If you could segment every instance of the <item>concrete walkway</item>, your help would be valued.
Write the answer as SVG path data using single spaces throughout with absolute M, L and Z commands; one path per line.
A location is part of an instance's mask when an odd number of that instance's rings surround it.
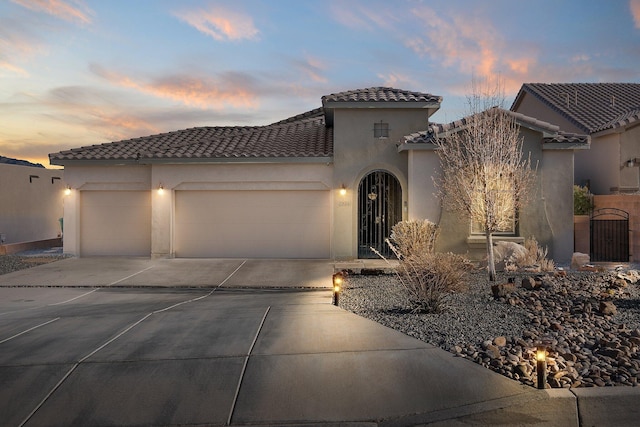
M 0 412 L 4 425 L 185 425 L 305 425 L 392 426 L 431 425 L 637 426 L 640 388 L 621 388 L 540 391 L 526 387 L 462 358 L 331 305 L 330 278 L 335 266 L 331 261 L 237 260 L 161 260 L 101 258 L 78 259 L 74 258 L 0 276 Z

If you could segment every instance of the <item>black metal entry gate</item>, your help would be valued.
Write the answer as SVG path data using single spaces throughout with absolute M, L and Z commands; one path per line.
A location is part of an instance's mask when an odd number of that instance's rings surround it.
M 614 208 L 604 208 L 593 211 L 590 220 L 590 259 L 594 262 L 629 262 L 629 216 L 628 212 Z
M 401 187 L 397 179 L 390 173 L 378 170 L 370 173 L 363 178 L 359 185 L 358 194 L 358 258 L 375 258 L 379 257 L 370 249 L 373 247 L 386 257 L 393 257 L 393 254 L 385 240 L 390 236 L 392 227 L 398 222 L 402 220 L 402 194 Z

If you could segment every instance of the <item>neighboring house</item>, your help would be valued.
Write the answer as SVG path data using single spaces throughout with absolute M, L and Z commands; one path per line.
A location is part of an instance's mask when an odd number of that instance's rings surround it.
M 591 136 L 591 150 L 576 152 L 575 163 L 575 183 L 579 185 L 587 185 L 594 194 L 634 193 L 640 191 L 640 83 L 593 83 L 553 84 L 531 83 L 522 86 L 510 110 L 558 125 L 564 131 L 586 134 Z
M 440 219 L 440 208 L 431 177 L 440 167 L 430 144 L 415 140 L 404 142 L 405 136 L 430 129 L 429 118 L 439 109 L 442 99 L 430 94 L 380 87 L 324 95 L 320 108 L 265 126 L 202 127 L 59 152 L 50 154 L 50 163 L 65 166 L 65 179 L 74 191 L 65 198 L 65 252 L 81 256 L 118 255 L 165 257 L 239 257 L 352 259 L 378 257 L 369 247 L 389 253 L 384 241 L 393 225 L 402 219 Z M 586 146 L 588 138 L 567 136 L 556 127 L 521 116 L 527 149 L 540 164 L 539 190 L 533 213 L 523 212 L 519 235 L 527 237 L 531 232 L 563 260 L 570 258 L 572 239 L 571 219 L 572 205 L 573 148 Z M 469 222 L 442 216 L 443 239 L 442 249 L 471 254 L 480 241 L 470 234 Z
M 9 244 L 53 239 L 60 236 L 62 231 L 60 220 L 63 215 L 63 196 L 64 190 L 63 171 L 46 169 L 39 165 L 0 156 L 0 244 Z
M 548 247 L 550 257 L 561 263 L 570 260 L 573 250 L 573 166 L 574 150 L 589 149 L 589 136 L 559 131 L 559 127 L 518 113 L 506 112 L 514 117 L 520 128 L 520 134 L 523 140 L 523 156 L 530 158 L 532 168 L 536 168 L 536 176 L 530 200 L 521 212 L 517 212 L 518 220 L 511 229 L 495 234 L 494 241 L 510 241 L 521 243 L 528 237 L 535 237 L 540 244 Z M 458 253 L 469 253 L 471 259 L 478 259 L 486 254 L 486 238 L 483 232 L 472 225 L 470 220 L 454 213 L 443 210 L 435 197 L 438 190 L 433 178 L 439 176 L 441 169 L 435 141 L 461 131 L 467 126 L 468 118 L 464 118 L 449 124 L 432 124 L 427 130 L 407 136 L 398 150 L 408 152 L 410 192 L 409 197 L 413 202 L 410 217 L 426 218 L 440 225 L 440 235 L 436 247 L 437 251 L 448 251 Z

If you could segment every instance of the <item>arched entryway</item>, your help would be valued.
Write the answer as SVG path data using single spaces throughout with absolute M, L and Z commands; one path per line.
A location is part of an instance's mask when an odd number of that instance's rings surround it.
M 386 257 L 392 257 L 393 254 L 385 240 L 390 236 L 392 227 L 398 222 L 402 220 L 402 191 L 400 183 L 391 173 L 381 170 L 375 170 L 366 175 L 360 182 L 358 190 L 358 258 L 379 258 L 371 248 L 375 249 Z

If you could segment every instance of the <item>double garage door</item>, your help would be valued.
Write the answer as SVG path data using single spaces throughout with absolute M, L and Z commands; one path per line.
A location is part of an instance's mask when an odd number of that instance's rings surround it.
M 175 196 L 175 253 L 177 257 L 316 258 L 328 258 L 330 254 L 330 191 L 292 191 L 272 190 L 246 191 L 176 191 Z
M 330 191 L 297 191 L 263 190 L 257 191 L 175 191 L 174 248 L 176 257 L 263 258 L 330 258 Z M 151 252 L 151 191 L 83 191 L 81 201 L 81 256 L 121 255 L 126 256 L 149 256 Z

